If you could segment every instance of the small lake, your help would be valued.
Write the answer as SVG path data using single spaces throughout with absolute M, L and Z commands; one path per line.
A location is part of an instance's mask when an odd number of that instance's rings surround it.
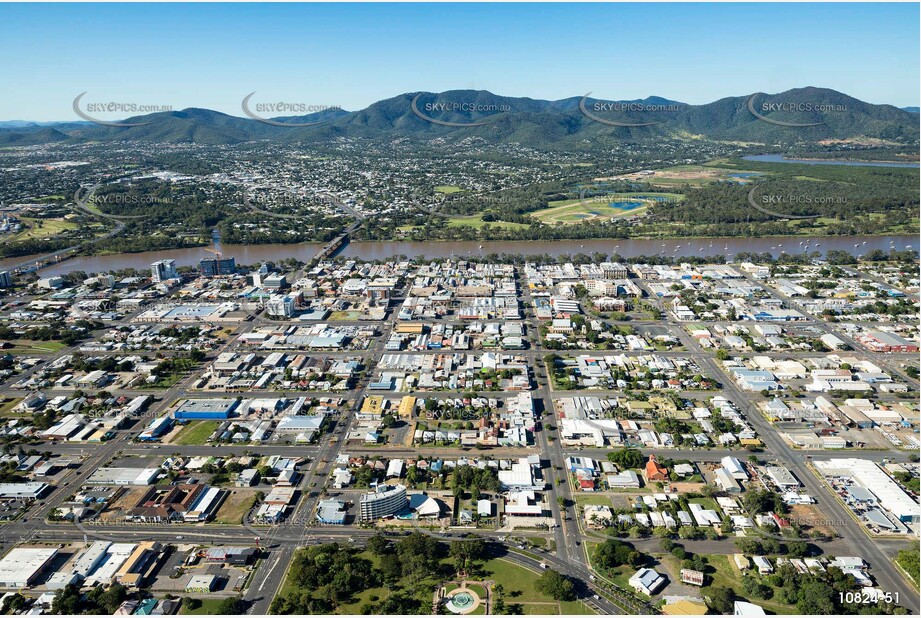
M 644 206 L 644 203 L 639 201 L 619 201 L 615 202 L 610 202 L 607 207 L 622 210 L 632 210 Z
M 749 161 L 773 163 L 795 163 L 809 165 L 828 165 L 851 166 L 876 167 L 913 168 L 919 168 L 919 163 L 883 162 L 885 161 L 850 161 L 828 160 L 806 159 L 797 159 L 787 158 L 782 155 L 776 154 L 763 154 L 761 155 L 752 155 L 744 156 L 743 159 Z

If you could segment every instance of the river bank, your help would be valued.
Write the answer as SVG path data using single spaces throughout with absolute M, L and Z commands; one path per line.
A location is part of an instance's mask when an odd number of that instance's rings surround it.
M 556 257 L 563 255 L 602 253 L 607 256 L 617 254 L 625 258 L 658 255 L 677 257 L 703 257 L 720 256 L 731 259 L 738 253 L 749 252 L 780 254 L 784 252 L 792 254 L 817 251 L 824 255 L 828 250 L 839 250 L 858 255 L 874 250 L 919 250 L 921 244 L 917 235 L 882 235 L 802 238 L 794 236 L 747 238 L 627 239 L 604 239 L 561 241 L 462 241 L 458 242 L 364 241 L 348 243 L 338 252 L 338 256 L 367 260 L 383 260 L 399 256 L 432 258 L 485 256 L 492 254 L 549 255 Z M 153 261 L 173 258 L 178 266 L 197 266 L 199 260 L 214 255 L 202 247 L 160 251 L 77 257 L 47 266 L 40 271 L 42 276 L 58 275 L 76 271 L 92 273 L 126 269 L 148 270 Z M 300 243 L 288 245 L 220 245 L 220 251 L 227 257 L 234 257 L 238 264 L 255 264 L 292 258 L 307 262 L 320 250 L 321 243 Z M 0 260 L 0 269 L 29 259 L 20 257 Z

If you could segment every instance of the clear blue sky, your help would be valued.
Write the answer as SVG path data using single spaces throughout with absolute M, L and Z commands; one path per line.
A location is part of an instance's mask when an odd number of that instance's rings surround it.
M 771 93 L 808 85 L 833 88 L 870 102 L 906 106 L 919 104 L 919 4 L 719 4 L 679 4 L 341 4 L 335 5 L 239 4 L 0 4 L 0 80 L 7 95 L 0 99 L 0 119 L 77 120 L 71 108 L 74 96 L 88 90 L 87 100 L 209 108 L 241 116 L 240 100 L 255 90 L 254 101 L 284 101 L 358 109 L 383 98 L 417 90 L 484 89 L 503 95 L 555 99 L 592 92 L 601 99 L 630 99 L 656 95 L 695 104 L 759 91 Z

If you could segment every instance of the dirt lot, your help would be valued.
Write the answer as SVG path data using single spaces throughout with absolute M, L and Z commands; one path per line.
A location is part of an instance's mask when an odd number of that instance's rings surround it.
M 102 521 L 110 521 L 122 518 L 126 510 L 133 507 L 149 488 L 145 486 L 143 487 L 132 487 L 128 489 L 114 501 L 110 503 L 100 515 L 99 519 Z
M 238 488 L 232 490 L 226 497 L 217 512 L 215 516 L 214 522 L 222 524 L 239 524 L 248 511 L 252 506 L 258 489 L 246 489 Z
M 836 535 L 834 522 L 827 516 L 822 513 L 816 505 L 793 505 L 790 509 L 790 518 L 801 526 L 806 533 L 815 530 L 824 534 L 832 536 Z

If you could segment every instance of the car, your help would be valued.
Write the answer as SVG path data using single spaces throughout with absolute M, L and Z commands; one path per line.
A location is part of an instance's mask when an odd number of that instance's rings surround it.
M 596 581 L 596 577 L 594 575 L 590 575 L 589 577 L 590 581 Z
M 548 565 L 547 564 L 542 562 L 540 565 L 542 569 L 547 569 L 548 567 Z
M 593 599 L 598 600 L 600 600 L 600 596 L 596 594 L 597 595 L 593 595 Z

